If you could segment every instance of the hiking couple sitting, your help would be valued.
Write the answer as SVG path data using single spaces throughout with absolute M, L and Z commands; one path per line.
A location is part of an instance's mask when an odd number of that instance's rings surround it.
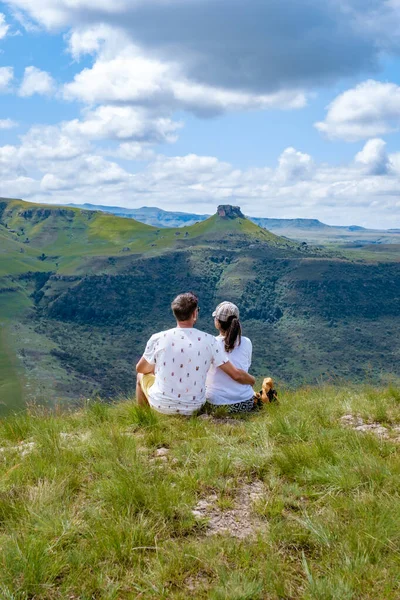
M 229 412 L 246 412 L 254 409 L 254 377 L 248 373 L 252 357 L 252 345 L 249 339 L 241 335 L 241 327 L 238 307 L 228 301 L 219 304 L 213 314 L 215 326 L 219 333 L 216 338 L 195 328 L 199 313 L 198 298 L 192 293 L 186 293 L 178 296 L 172 303 L 171 308 L 178 324 L 175 328 L 153 335 L 148 342 L 144 353 L 137 365 L 137 401 L 140 406 L 149 406 L 160 413 L 171 414 L 191 415 L 197 411 L 207 402 L 216 406 L 226 406 Z

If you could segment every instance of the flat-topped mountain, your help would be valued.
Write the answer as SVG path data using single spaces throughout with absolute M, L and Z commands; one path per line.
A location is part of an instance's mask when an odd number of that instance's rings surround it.
M 297 218 L 282 219 L 259 217 L 246 217 L 259 226 L 283 236 L 298 240 L 316 244 L 331 243 L 358 245 L 400 243 L 400 229 L 381 230 L 369 229 L 356 225 L 345 226 L 341 225 L 334 226 L 325 224 L 317 219 Z M 154 207 L 142 207 L 138 209 L 87 204 L 69 205 L 89 210 L 96 210 L 134 219 L 144 223 L 158 227 L 185 227 L 208 219 L 211 215 L 167 211 Z
M 152 332 L 173 326 L 169 304 L 174 296 L 185 290 L 193 290 L 199 294 L 202 309 L 199 327 L 213 333 L 212 312 L 218 302 L 229 298 L 240 306 L 245 334 L 250 336 L 254 345 L 253 371 L 257 376 L 270 375 L 291 385 L 335 377 L 360 381 L 369 373 L 376 379 L 400 376 L 397 357 L 400 352 L 399 327 L 400 264 L 395 257 L 390 261 L 381 252 L 373 263 L 345 258 L 342 253 L 316 249 L 277 235 L 260 227 L 244 216 L 239 207 L 223 206 L 212 216 L 191 226 L 175 228 L 159 228 L 110 214 L 62 206 L 38 205 L 15 200 L 0 200 L 0 398 L 7 408 L 21 406 L 25 400 L 42 402 L 45 398 L 64 403 L 98 394 L 106 397 L 131 393 L 134 388 L 133 367 Z

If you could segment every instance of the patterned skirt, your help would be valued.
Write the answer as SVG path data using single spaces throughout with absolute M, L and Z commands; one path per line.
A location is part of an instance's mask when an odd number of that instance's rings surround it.
M 255 410 L 255 405 L 254 400 L 252 397 L 251 399 L 246 401 L 235 403 L 236 404 L 225 405 L 225 409 L 226 407 L 228 411 L 228 413 L 244 413 L 251 412 Z

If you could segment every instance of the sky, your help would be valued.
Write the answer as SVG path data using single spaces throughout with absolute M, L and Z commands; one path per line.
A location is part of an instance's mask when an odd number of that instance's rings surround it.
M 375 228 L 400 228 L 400 0 L 206 0 L 10 0 L 0 3 L 0 196 L 54 204 L 85 203 L 131 207 L 156 206 L 164 209 L 213 214 L 218 204 L 236 204 L 248 215 L 277 218 L 317 218 L 328 224 L 359 225 Z

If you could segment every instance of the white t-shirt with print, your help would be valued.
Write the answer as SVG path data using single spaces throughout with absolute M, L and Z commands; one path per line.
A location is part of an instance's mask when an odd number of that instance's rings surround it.
M 176 414 L 191 415 L 205 403 L 206 395 L 206 375 L 212 364 L 216 368 L 229 361 L 228 355 L 212 335 L 203 332 L 194 328 L 176 328 L 154 334 L 148 342 L 143 357 L 151 364 L 155 364 L 155 382 L 148 392 L 148 399 L 150 404 L 156 411 L 166 414 Z
M 211 366 L 207 376 L 206 385 L 206 395 L 207 399 L 211 404 L 218 405 L 227 405 L 247 401 L 253 398 L 254 394 L 253 388 L 249 385 L 244 385 L 235 381 L 220 369 Z M 249 338 L 242 336 L 240 345 L 237 345 L 231 352 L 227 353 L 228 359 L 234 366 L 247 372 L 249 371 L 252 359 L 252 344 Z M 224 343 L 224 339 L 221 335 L 216 338 L 218 346 L 221 352 L 225 352 Z

